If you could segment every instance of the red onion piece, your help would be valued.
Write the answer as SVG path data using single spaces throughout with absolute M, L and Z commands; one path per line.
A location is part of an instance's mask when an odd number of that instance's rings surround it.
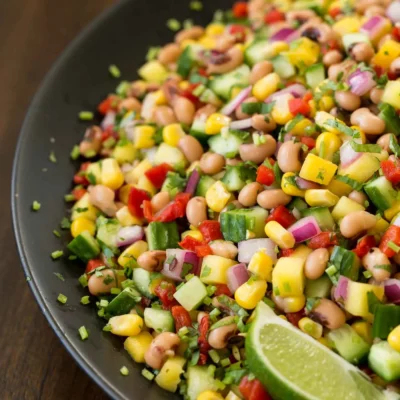
M 186 193 L 190 193 L 193 196 L 196 190 L 198 183 L 200 179 L 200 175 L 196 168 L 194 169 L 191 174 L 189 178 L 184 192 Z
M 376 86 L 376 82 L 373 78 L 373 74 L 369 71 L 360 71 L 359 69 L 354 72 L 348 77 L 347 82 L 350 86 L 350 92 L 358 96 L 362 96 L 368 92 L 374 87 Z
M 386 14 L 389 19 L 393 22 L 395 23 L 400 22 L 400 1 L 395 1 L 391 3 L 386 10 Z
M 311 216 L 300 219 L 287 230 L 292 233 L 295 239 L 296 243 L 299 243 L 310 239 L 320 233 L 321 231 L 315 218 Z
M 161 271 L 162 274 L 173 280 L 178 281 L 183 281 L 181 275 L 183 267 L 184 257 L 187 250 L 175 249 L 166 249 L 166 260 Z
M 243 284 L 248 281 L 249 277 L 249 273 L 247 269 L 246 264 L 242 263 L 233 266 L 228 269 L 227 274 L 227 284 L 231 293 L 235 293 L 236 290 Z
M 247 129 L 252 127 L 252 118 L 246 118 L 248 119 L 239 120 L 231 122 L 230 127 L 233 130 L 242 130 Z
M 225 115 L 229 115 L 235 111 L 249 96 L 251 93 L 252 87 L 248 86 L 238 93 L 238 95 L 232 100 L 222 108 L 221 113 Z
M 144 229 L 140 226 L 136 225 L 134 226 L 124 227 L 119 230 L 117 236 L 117 245 L 118 247 L 125 246 L 129 245 L 137 241 L 142 239 L 144 236 Z
M 285 41 L 288 43 L 289 43 L 299 38 L 300 38 L 300 32 L 299 30 L 295 30 L 292 34 L 287 37 Z
M 272 42 L 277 41 L 287 41 L 288 38 L 293 38 L 294 33 L 297 32 L 295 29 L 291 28 L 282 28 L 271 36 L 269 40 Z
M 192 271 L 188 272 L 196 275 L 199 276 L 201 271 L 201 266 L 200 259 L 195 252 L 189 251 L 185 251 L 183 262 L 186 263 L 193 265 Z
M 344 276 L 340 276 L 337 287 L 335 288 L 334 293 L 334 297 L 335 301 L 345 301 L 347 298 L 348 285 L 350 281 L 351 280 Z
M 396 217 L 396 218 L 392 223 L 392 225 L 399 226 L 400 226 L 400 215 Z
M 275 251 L 276 244 L 270 239 L 266 238 L 261 239 L 253 239 L 242 241 L 238 243 L 238 259 L 240 263 L 249 263 L 253 254 L 261 249 L 265 249 L 265 253 L 270 256 L 274 263 L 277 259 L 277 255 Z
M 391 279 L 384 281 L 384 284 L 385 294 L 389 301 L 394 303 L 396 304 L 400 304 L 400 280 L 396 279 Z
M 372 41 L 373 40 L 377 38 L 385 24 L 387 23 L 387 19 L 379 15 L 375 15 L 368 19 L 362 26 L 359 32 L 366 33 L 369 37 Z
M 303 97 L 307 90 L 302 84 L 295 83 L 295 84 L 289 86 L 279 91 L 274 93 L 268 97 L 264 102 L 269 103 L 276 100 L 276 98 L 284 94 L 290 93 L 291 94 L 296 97 Z
M 114 125 L 115 121 L 116 113 L 113 111 L 108 111 L 105 115 L 100 125 L 103 130 L 104 130 L 109 127 Z
M 350 144 L 350 142 L 346 142 L 341 146 L 340 151 L 340 157 L 341 165 L 344 169 L 350 165 L 357 160 L 362 156 L 362 152 L 355 152 L 352 148 Z
M 321 187 L 322 186 L 314 182 L 306 180 L 298 176 L 295 179 L 297 185 L 301 190 L 316 189 L 320 189 Z

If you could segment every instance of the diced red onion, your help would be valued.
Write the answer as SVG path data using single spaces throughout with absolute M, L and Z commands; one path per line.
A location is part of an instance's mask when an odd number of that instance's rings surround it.
M 400 22 L 400 1 L 395 1 L 391 3 L 386 10 L 386 14 L 391 21 L 395 23 Z
M 340 276 L 337 287 L 335 288 L 334 293 L 334 297 L 335 301 L 344 301 L 347 299 L 348 285 L 350 281 L 347 277 L 343 276 Z
M 144 236 L 144 229 L 140 226 L 136 225 L 134 226 L 124 227 L 119 230 L 117 236 L 117 245 L 118 247 L 125 246 L 129 245 L 137 241 L 142 239 Z
M 274 93 L 268 97 L 264 102 L 269 103 L 276 100 L 276 98 L 284 94 L 288 94 L 289 93 L 298 98 L 304 96 L 307 90 L 304 85 L 297 83 L 294 84 L 289 86 L 279 91 Z
M 398 215 L 392 223 L 392 225 L 399 226 L 400 226 L 400 214 L 399 217 Z
M 200 175 L 196 168 L 194 169 L 190 175 L 186 187 L 184 191 L 185 193 L 189 193 L 193 196 L 196 190 L 198 183 L 200 179 Z
M 300 38 L 300 32 L 297 28 L 297 30 L 295 30 L 292 34 L 287 37 L 285 41 L 288 43 L 289 43 L 299 38 Z
M 383 27 L 386 23 L 387 19 L 379 15 L 375 15 L 368 19 L 362 26 L 360 30 L 360 32 L 365 33 L 368 35 L 371 40 L 373 40 L 377 38 L 377 37 L 380 33 Z
M 200 259 L 195 252 L 190 251 L 186 251 L 184 257 L 183 262 L 186 263 L 193 265 L 193 267 L 191 271 L 189 272 L 198 276 L 200 275 L 201 267 L 200 263 Z
M 282 28 L 271 36 L 269 40 L 272 42 L 277 41 L 287 41 L 287 39 L 293 37 L 293 36 L 296 31 L 295 29 L 291 28 Z
M 242 263 L 233 266 L 228 269 L 227 274 L 227 284 L 231 293 L 235 293 L 236 290 L 243 284 L 248 281 L 249 277 L 249 273 L 247 269 L 246 264 Z
M 369 71 L 362 71 L 358 69 L 354 72 L 348 77 L 347 82 L 350 86 L 350 92 L 358 96 L 362 96 L 368 92 L 374 87 L 376 86 L 376 82 L 373 78 L 373 74 Z
M 235 111 L 249 96 L 251 92 L 252 87 L 248 86 L 239 92 L 237 96 L 222 108 L 221 113 L 225 115 L 229 115 Z
M 307 180 L 304 179 L 298 176 L 295 179 L 297 185 L 299 189 L 303 190 L 314 189 L 320 189 L 321 187 L 322 186 L 314 182 Z
M 231 122 L 230 127 L 233 130 L 242 130 L 247 129 L 252 127 L 252 118 L 246 118 L 248 119 L 239 120 Z
M 284 142 L 291 141 L 293 138 L 293 134 L 289 133 L 286 133 L 284 136 Z
M 253 239 L 242 241 L 238 243 L 238 259 L 240 263 L 249 263 L 253 254 L 261 249 L 265 249 L 265 253 L 270 256 L 274 263 L 277 259 L 277 255 L 275 251 L 276 244 L 270 239 L 266 238 L 262 238 L 260 239 Z
M 184 263 L 191 264 L 193 267 L 188 273 L 199 275 L 199 259 L 196 253 L 187 250 L 175 249 L 166 249 L 166 260 L 164 263 L 161 273 L 171 279 L 180 282 L 184 280 L 182 276 L 183 269 Z
M 341 146 L 340 151 L 340 157 L 341 165 L 344 169 L 345 168 L 350 165 L 357 160 L 362 156 L 362 152 L 355 152 L 352 148 L 350 144 L 350 142 L 346 142 Z
M 295 239 L 296 243 L 299 243 L 310 239 L 320 233 L 321 231 L 315 218 L 311 216 L 300 219 L 287 230 L 292 233 Z
M 400 280 L 396 279 L 390 279 L 385 281 L 384 280 L 384 284 L 385 294 L 389 301 L 396 304 L 400 304 Z
M 113 111 L 108 111 L 105 115 L 102 121 L 100 127 L 104 130 L 109 127 L 114 125 L 115 121 L 116 113 Z

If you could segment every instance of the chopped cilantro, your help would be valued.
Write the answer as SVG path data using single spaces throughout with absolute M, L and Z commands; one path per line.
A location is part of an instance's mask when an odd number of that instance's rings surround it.
M 61 273 L 55 272 L 54 271 L 54 275 L 59 279 L 62 281 L 65 281 L 65 279 Z
M 86 174 L 86 176 L 88 180 L 91 185 L 96 185 L 97 179 L 96 181 L 96 176 L 91 172 L 90 172 Z
M 61 221 L 60 225 L 61 229 L 70 229 L 71 225 L 70 220 L 69 222 L 68 218 L 64 217 Z
M 201 1 L 195 0 L 194 0 L 190 2 L 190 9 L 194 11 L 201 11 L 203 9 L 203 5 Z
M 167 21 L 167 26 L 170 30 L 175 32 L 178 31 L 181 27 L 181 23 L 176 19 L 172 18 L 168 20 Z
M 147 380 L 152 381 L 154 379 L 155 375 L 151 372 L 148 369 L 144 368 L 141 373 L 143 377 L 145 377 Z
M 146 55 L 146 59 L 147 61 L 151 61 L 157 58 L 159 52 L 161 48 L 162 47 L 156 46 L 158 47 L 149 47 L 148 51 Z
M 80 301 L 81 304 L 86 305 L 90 303 L 90 297 L 88 296 L 83 296 Z
M 120 370 L 121 375 L 126 376 L 130 375 L 129 374 L 129 371 L 127 367 L 125 366 L 123 366 Z
M 77 160 L 79 158 L 80 154 L 79 146 L 77 145 L 75 145 L 71 151 L 70 156 L 72 160 Z

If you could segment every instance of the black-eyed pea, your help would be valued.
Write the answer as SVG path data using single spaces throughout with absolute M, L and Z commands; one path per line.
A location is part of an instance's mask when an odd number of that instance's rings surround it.
M 173 110 L 176 117 L 178 121 L 187 125 L 190 125 L 193 121 L 196 111 L 196 109 L 193 103 L 188 99 L 182 96 L 178 96 L 173 102 Z
M 253 143 L 247 144 L 241 144 L 239 148 L 240 157 L 244 161 L 251 161 L 257 164 L 261 163 L 268 157 L 272 156 L 275 152 L 277 144 L 275 138 L 268 134 L 263 136 L 263 143 L 259 145 Z
M 373 228 L 376 224 L 377 219 L 376 216 L 365 211 L 355 211 L 348 214 L 344 217 L 340 223 L 340 230 L 343 236 L 347 238 L 351 238 L 356 236 L 360 234 L 369 229 Z
M 199 141 L 194 137 L 190 135 L 186 135 L 180 139 L 178 145 L 178 147 L 182 152 L 187 160 L 191 163 L 195 161 L 199 161 L 201 158 L 204 152 L 203 153 L 203 148 Z
M 133 111 L 139 113 L 140 113 L 141 109 L 141 104 L 139 100 L 138 100 L 134 97 L 128 97 L 128 98 L 121 100 L 118 105 L 118 111 L 126 110 L 127 111 Z
M 263 191 L 263 186 L 257 182 L 252 182 L 247 184 L 243 187 L 239 193 L 238 199 L 241 204 L 246 207 L 250 207 L 254 206 L 257 202 L 257 195 L 261 192 Z
M 371 273 L 374 280 L 378 282 L 382 282 L 390 278 L 392 269 L 391 268 L 391 264 L 388 258 L 380 249 L 375 247 L 370 250 L 362 259 L 362 265 Z
M 114 201 L 115 195 L 115 191 L 106 186 L 102 185 L 97 185 L 88 187 L 89 197 L 90 203 L 94 206 L 98 208 L 106 214 L 106 215 L 111 217 L 115 215 L 117 211 L 117 207 Z
M 175 42 L 179 44 L 186 40 L 196 40 L 200 38 L 200 37 L 204 35 L 204 28 L 200 26 L 193 26 L 191 27 L 183 30 L 179 32 L 175 35 Z
M 265 190 L 258 194 L 257 199 L 257 204 L 266 209 L 271 209 L 279 206 L 280 205 L 286 205 L 292 200 L 291 196 L 287 195 L 283 190 L 279 189 L 273 189 L 269 190 Z
M 153 114 L 154 121 L 160 126 L 164 126 L 172 124 L 177 122 L 177 119 L 172 108 L 168 106 L 163 105 L 155 108 Z
M 229 241 L 220 240 L 216 240 L 212 242 L 211 241 L 210 246 L 214 255 L 234 260 L 236 257 L 238 253 L 238 249 L 233 243 Z
M 290 140 L 283 143 L 279 149 L 277 157 L 277 160 L 279 167 L 284 173 L 289 172 L 299 172 L 302 166 L 300 159 L 300 153 L 303 145 L 299 142 L 296 143 Z
M 163 332 L 153 339 L 150 346 L 146 352 L 144 357 L 146 364 L 155 369 L 160 370 L 168 357 L 171 357 L 175 355 L 175 352 L 178 347 L 180 343 L 180 339 L 178 335 L 174 333 L 168 332 Z
M 321 277 L 324 273 L 330 256 L 329 251 L 325 248 L 320 248 L 315 250 L 309 254 L 306 260 L 304 272 L 307 279 L 315 280 Z
M 147 251 L 141 254 L 137 259 L 137 263 L 139 267 L 151 272 L 158 271 L 162 269 L 164 261 L 166 260 L 166 252 L 162 250 L 153 250 L 151 251 Z
M 370 61 L 373 56 L 374 56 L 375 52 L 373 48 L 369 43 L 361 42 L 360 43 L 356 43 L 351 49 L 350 54 L 353 59 L 358 62 L 366 62 Z
M 265 76 L 272 72 L 274 68 L 273 65 L 270 61 L 261 61 L 257 63 L 256 63 L 252 68 L 249 80 L 252 85 Z
M 343 109 L 349 111 L 353 111 L 359 108 L 361 104 L 361 101 L 360 97 L 354 94 L 349 91 L 336 91 L 335 94 L 335 99 L 338 105 Z
M 309 312 L 308 316 L 312 319 L 321 324 L 329 329 L 337 329 L 344 325 L 346 321 L 346 317 L 345 313 L 341 310 L 339 306 L 332 301 L 325 298 L 320 298 L 316 303 L 312 310 Z
M 364 107 L 359 109 L 358 109 L 351 114 L 351 124 L 354 125 L 359 126 L 365 134 L 375 135 L 379 135 L 383 133 L 385 129 L 385 122 L 377 116 L 372 113 L 368 108 Z
M 233 322 L 233 323 L 225 325 L 215 329 L 211 330 L 208 336 L 208 341 L 211 347 L 215 349 L 223 349 L 227 347 L 229 338 L 230 338 L 238 331 L 237 324 Z M 225 320 L 228 321 L 228 319 L 233 321 L 231 317 L 226 317 L 222 319 L 219 321 L 221 322 Z
M 255 114 L 251 117 L 252 119 L 252 127 L 258 131 L 270 132 L 273 131 L 276 127 L 276 122 L 272 119 L 270 115 L 267 115 Z
M 153 196 L 151 200 L 152 209 L 154 213 L 156 213 L 164 208 L 170 201 L 170 196 L 168 192 L 166 191 L 162 191 Z
M 335 64 L 336 64 L 340 63 L 343 59 L 343 57 L 342 53 L 338 50 L 330 50 L 324 55 L 322 60 L 324 65 L 327 67 L 329 67 Z
M 88 282 L 88 289 L 91 295 L 96 296 L 108 294 L 111 292 L 111 289 L 117 287 L 117 281 L 115 272 L 111 269 L 105 269 L 100 271 L 100 274 L 93 274 L 89 277 Z
M 80 154 L 85 156 L 86 155 L 93 152 L 96 154 L 99 152 L 102 144 L 102 131 L 100 127 L 96 126 L 92 126 L 85 131 L 84 137 L 79 146 Z
M 186 210 L 186 216 L 190 224 L 196 227 L 200 225 L 203 221 L 207 220 L 207 204 L 205 198 L 200 196 L 197 196 L 190 199 L 187 205 Z
M 384 150 L 386 151 L 390 154 L 392 154 L 392 152 L 389 146 L 390 142 L 390 139 L 393 134 L 389 133 L 388 133 L 379 137 L 379 138 L 376 143 L 377 144 Z M 397 143 L 397 138 L 396 141 Z
M 174 43 L 169 43 L 160 50 L 157 57 L 159 62 L 160 62 L 165 65 L 168 65 L 177 61 L 182 51 L 180 46 L 178 44 Z
M 370 100 L 375 104 L 379 104 L 381 101 L 383 94 L 384 90 L 376 87 L 374 87 L 370 92 Z
M 207 64 L 207 74 L 222 74 L 227 73 L 233 70 L 239 66 L 243 64 L 244 59 L 244 55 L 242 50 L 238 46 L 234 46 L 225 53 L 227 57 L 227 61 L 222 63 L 213 63 L 212 60 Z
M 204 153 L 200 160 L 200 167 L 202 171 L 206 174 L 210 175 L 214 175 L 220 172 L 221 172 L 225 165 L 225 159 L 221 154 L 206 152 L 208 153 Z

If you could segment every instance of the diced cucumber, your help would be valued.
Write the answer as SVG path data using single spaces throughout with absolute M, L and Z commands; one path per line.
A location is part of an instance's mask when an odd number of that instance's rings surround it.
M 328 338 L 334 343 L 334 347 L 342 357 L 351 363 L 357 364 L 365 358 L 369 352 L 370 346 L 367 342 L 352 329 L 349 325 L 345 324 L 340 329 L 331 330 L 328 334 Z
M 220 154 L 228 158 L 234 158 L 239 152 L 239 148 L 243 141 L 236 135 L 229 133 L 222 135 L 220 134 L 212 136 L 208 141 L 211 150 L 216 153 Z
M 214 106 L 219 107 L 222 105 L 222 102 L 219 98 L 211 89 L 207 88 L 202 92 L 202 93 L 199 98 L 201 102 L 202 102 L 214 105 Z
M 202 46 L 196 45 L 188 45 L 181 54 L 178 60 L 177 65 L 177 73 L 183 77 L 186 78 L 195 64 L 198 59 L 200 53 L 203 49 Z
M 300 197 L 296 197 L 287 205 L 288 209 L 292 210 L 295 208 L 300 211 L 302 211 L 308 208 L 308 206 L 306 202 L 301 198 Z
M 189 366 L 187 370 L 187 395 L 189 400 L 197 400 L 200 393 L 204 392 L 208 390 L 217 391 L 218 387 L 216 382 L 212 375 L 210 374 L 207 366 Z
M 157 333 L 166 332 L 175 332 L 174 320 L 170 311 L 166 310 L 150 308 L 145 308 L 144 313 L 144 319 L 145 325 L 149 328 L 154 329 Z
M 392 207 L 397 198 L 397 191 L 393 187 L 390 181 L 388 181 L 384 175 L 369 182 L 365 185 L 364 189 L 367 194 L 369 198 L 378 209 L 382 211 Z
M 386 339 L 391 331 L 400 324 L 400 306 L 393 305 L 389 304 L 376 304 L 374 312 L 374 319 L 372 331 L 372 334 L 374 338 Z
M 187 311 L 192 311 L 200 306 L 207 295 L 207 291 L 205 286 L 197 276 L 195 276 L 182 286 L 175 292 L 174 297 Z
M 200 196 L 205 197 L 207 190 L 217 181 L 211 177 L 207 175 L 203 175 L 200 179 L 196 189 L 196 196 Z
M 167 176 L 162 186 L 161 191 L 165 191 L 169 193 L 171 199 L 174 199 L 177 193 L 181 192 L 185 189 L 187 181 L 187 179 L 183 177 L 180 176 L 179 173 L 171 171 L 167 173 Z
M 187 164 L 187 160 L 181 151 L 176 147 L 171 146 L 164 142 L 159 145 L 156 151 L 154 158 L 154 164 L 159 165 L 165 163 L 172 165 L 175 169 L 179 169 L 184 168 Z
M 149 290 L 149 289 L 151 282 L 151 273 L 148 271 L 141 268 L 134 268 L 132 271 L 132 279 L 134 282 L 136 288 L 140 293 L 146 297 L 151 299 L 155 297 Z
M 151 222 L 148 227 L 147 234 L 147 239 L 149 247 L 149 250 L 165 250 L 169 248 L 177 248 L 179 240 L 180 239 L 176 223 L 174 222 Z
M 84 231 L 72 240 L 67 246 L 70 251 L 83 261 L 86 262 L 98 256 L 100 252 L 100 247 L 96 240 L 92 237 L 88 231 Z
M 305 294 L 307 298 L 326 298 L 330 297 L 331 287 L 332 289 L 332 283 L 329 277 L 325 274 L 319 278 L 315 280 L 307 280 L 305 288 Z
M 271 61 L 274 67 L 274 71 L 283 79 L 287 79 L 295 75 L 296 74 L 296 70 L 294 66 L 290 62 L 287 56 L 285 55 L 280 54 L 272 59 Z
M 141 294 L 132 287 L 128 287 L 120 292 L 108 305 L 105 310 L 106 314 L 113 316 L 120 315 L 128 314 L 135 306 L 137 302 L 141 300 Z
M 248 181 L 255 181 L 256 177 L 256 173 L 255 169 L 247 165 L 238 165 L 234 166 L 228 166 L 226 172 L 222 179 L 222 181 L 227 187 L 229 191 L 239 191 L 245 186 Z
M 244 54 L 245 58 L 245 62 L 251 66 L 261 61 L 270 59 L 276 56 L 276 51 L 273 45 L 268 41 L 264 39 L 256 39 L 247 47 Z
M 210 88 L 219 96 L 225 99 L 229 99 L 229 94 L 232 86 L 237 85 L 249 85 L 250 68 L 246 65 L 242 65 L 231 72 L 214 77 L 210 84 Z
M 316 64 L 307 68 L 305 72 L 305 76 L 307 84 L 310 88 L 315 89 L 324 79 L 325 81 L 325 68 L 323 64 Z
M 386 128 L 386 132 L 388 132 L 392 133 L 397 136 L 400 134 L 400 118 L 396 111 L 394 107 L 387 103 L 383 103 L 379 105 L 380 112 L 378 116 L 385 122 Z
M 330 263 L 334 265 L 341 275 L 343 275 L 354 281 L 358 281 L 359 270 L 360 264 L 360 260 L 357 255 L 353 252 L 344 248 L 339 246 L 335 246 L 331 255 L 330 259 Z
M 225 239 L 226 240 L 236 242 L 242 241 L 247 239 L 246 235 L 247 231 L 251 231 L 257 237 L 264 237 L 266 236 L 264 231 L 265 223 L 268 213 L 266 210 L 260 207 L 254 207 L 252 208 L 231 210 L 220 214 L 221 218 L 221 230 Z
M 344 35 L 343 35 L 342 39 L 344 48 L 348 52 L 350 48 L 353 44 L 360 43 L 370 43 L 369 36 L 363 33 L 349 33 Z
M 204 115 L 196 118 L 194 120 L 190 129 L 190 135 L 194 136 L 203 146 L 207 145 L 207 143 L 211 135 L 207 135 L 205 132 L 206 119 Z
M 335 222 L 330 212 L 328 207 L 311 207 L 313 208 L 304 209 L 302 212 L 302 216 L 306 217 L 309 216 L 313 216 L 316 220 L 319 226 L 322 231 L 331 231 L 331 232 L 335 230 Z
M 391 347 L 387 341 L 382 341 L 372 345 L 370 350 L 368 359 L 369 363 L 369 367 L 378 375 L 382 378 L 389 382 L 396 380 L 400 378 L 400 353 Z
M 100 244 L 105 246 L 109 248 L 114 251 L 117 249 L 117 236 L 118 232 L 121 227 L 117 219 L 109 219 L 101 216 L 97 218 L 96 224 L 98 228 L 96 237 Z

